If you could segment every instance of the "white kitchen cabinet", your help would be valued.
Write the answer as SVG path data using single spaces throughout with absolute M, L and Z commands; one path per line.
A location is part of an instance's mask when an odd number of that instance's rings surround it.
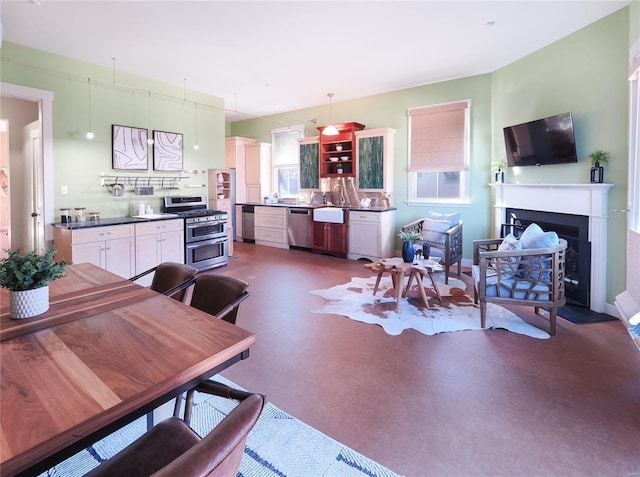
M 348 226 L 348 258 L 355 260 L 365 258 L 374 261 L 394 256 L 395 232 L 395 210 L 390 210 L 381 212 L 375 211 L 349 211 Z
M 271 187 L 271 145 L 267 143 L 253 143 L 245 145 L 245 161 L 246 169 L 245 173 L 246 195 L 246 202 L 251 203 L 261 203 L 263 197 L 269 195 Z M 237 203 L 242 203 L 239 199 Z
M 74 263 L 89 262 L 124 278 L 131 278 L 135 273 L 135 249 L 134 228 L 133 224 L 118 225 L 71 230 L 63 227 L 54 227 L 54 244 L 57 250 L 56 260 L 64 260 Z
M 289 248 L 287 233 L 287 216 L 288 208 L 282 207 L 255 206 L 255 243 L 259 245 L 263 245 L 281 248 Z
M 181 219 L 140 223 L 135 225 L 135 274 L 139 274 L 154 267 L 163 262 L 171 262 L 184 263 L 184 221 Z M 154 274 L 150 274 L 136 281 L 145 287 L 150 285 Z
M 225 139 L 225 167 L 235 169 L 235 183 L 236 199 L 237 203 L 243 203 L 247 202 L 246 191 L 246 155 L 245 146 L 256 142 L 256 139 L 234 136 Z
M 356 163 L 356 187 L 361 191 L 367 191 L 386 192 L 391 196 L 393 192 L 393 158 L 395 129 L 389 128 L 355 131 Z

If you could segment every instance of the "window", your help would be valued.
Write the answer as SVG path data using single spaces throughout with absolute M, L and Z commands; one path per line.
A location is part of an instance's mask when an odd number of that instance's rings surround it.
M 298 140 L 304 136 L 304 126 L 294 126 L 271 130 L 272 139 L 272 161 L 274 184 L 273 190 L 277 192 L 279 197 L 296 197 L 299 193 L 299 145 Z
M 470 100 L 454 102 L 408 109 L 409 125 L 409 142 L 408 203 L 454 203 L 469 202 L 469 134 Z

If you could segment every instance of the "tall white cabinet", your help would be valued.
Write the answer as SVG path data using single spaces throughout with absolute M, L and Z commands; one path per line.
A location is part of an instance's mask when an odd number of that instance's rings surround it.
M 247 203 L 246 172 L 246 153 L 245 149 L 246 145 L 256 143 L 256 139 L 234 136 L 225 139 L 225 167 L 235 169 L 235 190 L 237 203 Z
M 251 203 L 261 203 L 263 197 L 270 193 L 271 185 L 271 145 L 267 143 L 254 143 L 245 145 L 245 160 L 246 202 Z

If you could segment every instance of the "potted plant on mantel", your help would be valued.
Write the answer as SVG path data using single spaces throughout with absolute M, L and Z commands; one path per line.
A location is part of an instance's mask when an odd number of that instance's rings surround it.
M 402 253 L 402 257 L 404 262 L 409 263 L 413 262 L 415 252 L 413 244 L 417 241 L 421 239 L 421 234 L 417 232 L 413 231 L 402 231 L 397 235 L 403 240 Z
M 49 290 L 48 283 L 66 275 L 66 261 L 56 262 L 54 258 L 55 248 L 53 247 L 42 256 L 33 251 L 23 255 L 20 250 L 4 250 L 9 255 L 0 261 L 0 287 L 9 289 L 10 303 L 10 317 L 16 319 L 28 318 L 46 312 L 49 308 Z
M 507 162 L 505 158 L 500 158 L 495 160 L 492 164 L 493 168 L 496 172 L 495 173 L 494 179 L 496 183 L 504 183 L 504 171 L 507 167 Z
M 591 162 L 590 179 L 591 183 L 603 183 L 603 166 L 608 164 L 610 157 L 610 153 L 600 150 L 596 150 L 588 156 Z

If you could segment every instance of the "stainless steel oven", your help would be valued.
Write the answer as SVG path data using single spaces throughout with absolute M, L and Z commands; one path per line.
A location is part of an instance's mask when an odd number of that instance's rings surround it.
M 165 197 L 165 212 L 176 213 L 185 220 L 185 263 L 194 267 L 200 271 L 226 265 L 228 261 L 228 216 L 227 212 L 206 209 L 206 196 L 182 196 L 178 197 Z

